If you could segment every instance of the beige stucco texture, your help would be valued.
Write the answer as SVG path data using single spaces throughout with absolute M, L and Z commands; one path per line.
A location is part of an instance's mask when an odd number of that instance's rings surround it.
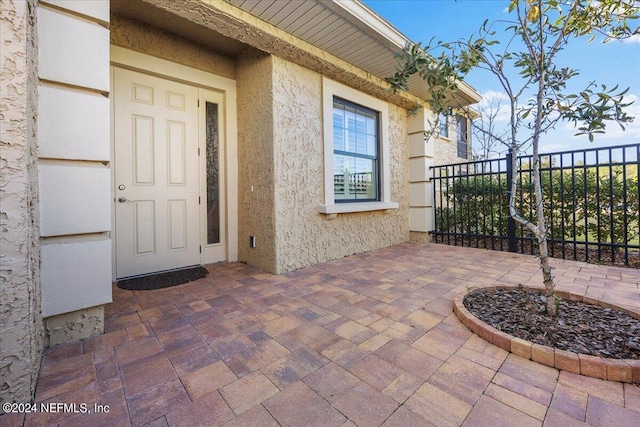
M 98 306 L 56 316 L 52 316 L 45 319 L 45 326 L 46 332 L 44 345 L 48 347 L 67 342 L 75 341 L 92 336 L 102 334 L 104 330 L 104 306 Z
M 274 201 L 275 184 L 274 151 L 273 95 L 272 91 L 273 57 L 266 54 L 255 53 L 246 55 L 238 60 L 237 68 L 238 130 L 238 218 L 239 260 L 275 273 L 276 257 L 275 199 Z M 256 248 L 249 247 L 249 236 L 256 236 Z
M 3 0 L 0 4 L 0 27 L 3 43 L 0 52 L 1 95 L 0 108 L 0 244 L 2 251 L 0 263 L 0 403 L 15 401 L 27 402 L 31 397 L 38 375 L 42 345 L 42 320 L 40 312 L 39 238 L 38 231 L 36 147 L 36 73 L 35 34 L 33 30 L 35 21 L 35 1 Z
M 289 61 L 268 54 L 254 54 L 240 59 L 237 64 L 238 101 L 239 211 L 239 260 L 274 273 L 282 273 L 348 255 L 391 245 L 409 240 L 407 215 L 408 206 L 406 185 L 408 181 L 406 131 L 406 110 L 390 104 L 389 128 L 391 161 L 391 199 L 399 203 L 401 207 L 392 210 L 342 214 L 333 219 L 319 213 L 318 206 L 324 202 L 324 142 L 322 130 L 322 76 Z M 249 236 L 256 236 L 256 248 L 249 247 Z
M 435 150 L 437 154 L 435 157 L 435 165 L 442 165 L 463 162 L 468 161 L 457 156 L 457 142 L 453 139 L 437 137 L 435 143 Z M 451 131 L 450 129 L 450 133 L 455 139 L 456 135 L 455 130 Z
M 408 220 L 407 165 L 408 160 L 407 143 L 406 110 L 389 103 L 389 120 L 391 200 L 400 204 L 400 208 L 383 211 L 338 214 L 334 220 L 318 212 L 318 205 L 324 203 L 324 141 L 322 131 L 322 79 L 319 74 L 274 56 L 273 65 L 275 176 L 275 207 L 277 250 L 275 271 L 281 273 L 352 254 L 400 243 L 409 240 Z
M 140 52 L 214 74 L 229 78 L 235 78 L 235 61 L 210 49 L 179 37 L 175 35 L 138 21 L 117 15 L 111 15 L 110 38 L 112 44 Z

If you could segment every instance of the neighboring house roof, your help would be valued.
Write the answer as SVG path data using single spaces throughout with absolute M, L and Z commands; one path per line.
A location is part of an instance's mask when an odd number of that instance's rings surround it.
M 214 48 L 232 57 L 236 55 L 247 45 L 272 53 L 317 70 L 327 68 L 327 63 L 319 52 L 325 52 L 372 75 L 381 80 L 394 74 L 397 66 L 396 53 L 412 42 L 388 22 L 358 0 L 185 0 L 181 1 L 151 0 L 111 0 L 111 7 L 115 12 L 150 24 Z M 302 47 L 274 35 L 268 28 L 274 28 L 316 48 L 318 52 L 310 52 L 311 60 L 300 59 Z M 428 100 L 428 83 L 414 75 L 410 81 L 410 94 L 424 100 Z M 464 83 L 459 86 L 461 98 L 470 104 L 479 103 L 480 95 L 471 87 Z M 258 20 L 247 27 L 237 31 L 233 29 L 234 25 L 247 20 L 248 15 Z M 176 19 L 176 15 L 185 19 Z

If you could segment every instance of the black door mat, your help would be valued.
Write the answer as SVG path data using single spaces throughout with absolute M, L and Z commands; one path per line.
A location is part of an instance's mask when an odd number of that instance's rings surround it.
M 117 281 L 117 286 L 122 289 L 131 290 L 149 290 L 160 289 L 179 285 L 205 277 L 209 273 L 203 266 L 196 267 L 160 273 L 134 278 Z

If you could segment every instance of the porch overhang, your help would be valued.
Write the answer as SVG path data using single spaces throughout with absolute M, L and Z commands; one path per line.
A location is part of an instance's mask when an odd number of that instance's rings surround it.
M 164 0 L 111 0 L 111 7 L 113 12 L 136 19 L 215 49 L 231 57 L 235 56 L 248 46 L 275 55 L 404 108 L 427 106 L 428 85 L 425 81 L 416 76 L 410 81 L 411 91 L 393 94 L 384 78 L 393 74 L 397 63 L 396 52 L 401 51 L 410 41 L 389 23 L 359 1 L 309 0 L 302 2 L 286 2 L 271 0 L 248 2 L 241 0 L 188 0 L 177 2 L 168 2 Z M 480 99 L 479 93 L 463 82 L 460 86 L 460 98 L 469 104 L 477 103 Z

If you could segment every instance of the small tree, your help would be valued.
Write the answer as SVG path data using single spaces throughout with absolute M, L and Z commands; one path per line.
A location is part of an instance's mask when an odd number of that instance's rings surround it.
M 478 33 L 467 39 L 449 43 L 433 42 L 423 48 L 421 44 L 408 46 L 401 56 L 401 65 L 395 75 L 386 79 L 394 90 L 408 90 L 408 78 L 416 74 L 430 83 L 430 107 L 436 115 L 466 108 L 457 95 L 458 85 L 472 69 L 482 69 L 492 73 L 504 91 L 508 104 L 510 119 L 507 135 L 491 135 L 512 150 L 512 167 L 514 178 L 510 189 L 509 216 L 529 230 L 537 240 L 546 299 L 547 315 L 557 316 L 558 301 L 550 265 L 547 244 L 547 229 L 544 215 L 538 151 L 540 138 L 560 121 L 571 121 L 577 128 L 577 134 L 586 134 L 591 142 L 595 134 L 604 133 L 607 122 L 616 122 L 621 126 L 633 120 L 623 111 L 629 104 L 623 98 L 627 91 L 591 83 L 581 91 L 574 93 L 568 92 L 567 85 L 579 72 L 573 68 L 558 66 L 558 55 L 572 39 L 589 36 L 589 43 L 600 38 L 605 42 L 632 36 L 640 33 L 637 27 L 631 29 L 627 23 L 638 17 L 640 6 L 635 0 L 511 0 L 509 8 L 511 21 L 484 22 Z M 520 214 L 515 208 L 518 170 L 517 159 L 518 151 L 528 144 L 532 145 L 535 204 L 535 224 Z M 499 29 L 508 35 L 506 43 L 502 43 L 494 37 L 500 24 L 506 24 L 506 29 Z

